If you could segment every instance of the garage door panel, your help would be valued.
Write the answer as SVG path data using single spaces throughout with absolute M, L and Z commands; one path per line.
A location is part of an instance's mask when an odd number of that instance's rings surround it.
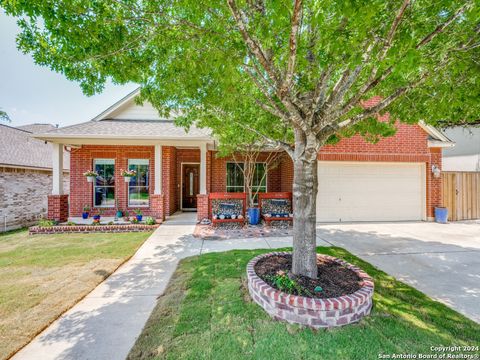
M 319 162 L 318 172 L 319 176 L 319 188 L 317 200 L 317 220 L 325 222 L 350 221 L 383 221 L 422 220 L 424 216 L 424 168 L 422 164 L 416 163 L 404 163 L 400 164 L 384 163 L 347 163 Z

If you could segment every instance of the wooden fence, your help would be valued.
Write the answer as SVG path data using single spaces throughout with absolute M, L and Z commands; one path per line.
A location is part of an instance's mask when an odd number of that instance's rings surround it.
M 442 172 L 443 188 L 443 205 L 449 209 L 448 220 L 450 221 L 474 219 L 480 219 L 480 172 Z

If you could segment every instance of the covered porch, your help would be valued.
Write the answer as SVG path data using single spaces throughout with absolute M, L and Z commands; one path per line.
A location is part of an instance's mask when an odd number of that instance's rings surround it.
M 116 217 L 117 212 L 122 212 L 122 217 L 138 214 L 149 216 L 161 221 L 178 210 L 197 211 L 199 218 L 203 218 L 208 207 L 207 190 L 207 155 L 212 145 L 205 141 L 201 142 L 181 141 L 177 140 L 174 144 L 166 142 L 147 144 L 143 140 L 141 145 L 129 142 L 111 144 L 86 142 L 73 144 L 69 142 L 53 142 L 53 181 L 52 192 L 48 200 L 48 217 L 59 222 L 81 218 L 83 212 L 88 212 L 90 217 L 99 214 L 105 218 Z M 70 194 L 64 194 L 62 172 L 63 151 L 69 151 L 71 159 L 71 175 Z M 122 176 L 122 170 L 135 170 L 136 175 L 126 182 Z M 98 174 L 93 182 L 88 182 L 84 172 L 93 171 Z

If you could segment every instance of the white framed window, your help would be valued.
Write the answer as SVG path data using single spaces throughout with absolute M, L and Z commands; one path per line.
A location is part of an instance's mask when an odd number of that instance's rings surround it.
M 104 207 L 109 208 L 115 206 L 115 159 L 94 159 L 93 162 L 94 162 L 93 167 L 98 174 L 94 183 L 93 190 L 94 203 L 94 207 Z
M 149 207 L 149 180 L 150 176 L 149 169 L 149 159 L 128 159 L 128 169 L 136 171 L 136 176 L 132 177 L 132 178 L 128 184 L 128 207 Z
M 245 192 L 245 180 L 243 174 L 244 163 L 227 162 L 227 179 L 226 192 Z M 267 192 L 267 184 L 266 163 L 260 162 L 255 164 L 255 168 L 252 185 L 252 192 Z

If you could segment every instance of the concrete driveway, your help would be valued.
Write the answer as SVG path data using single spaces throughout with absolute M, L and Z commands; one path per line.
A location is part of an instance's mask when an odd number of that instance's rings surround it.
M 480 322 L 480 221 L 443 224 L 421 222 L 415 223 L 373 223 L 329 224 L 317 226 L 317 237 L 322 240 L 334 246 L 342 247 L 382 270 L 402 281 L 409 284 L 433 298 L 444 303 L 477 322 Z

